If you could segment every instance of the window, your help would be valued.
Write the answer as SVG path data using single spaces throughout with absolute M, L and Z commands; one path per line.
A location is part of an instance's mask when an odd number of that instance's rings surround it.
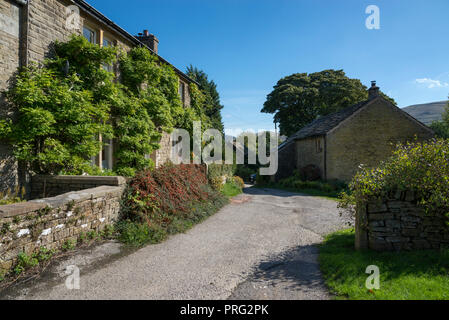
M 111 139 L 109 139 L 104 147 L 103 146 L 102 153 L 102 169 L 106 169 L 111 170 L 113 169 L 113 140 Z
M 91 43 L 96 44 L 96 32 L 91 29 L 87 27 L 83 27 L 83 36 Z
M 185 84 L 182 82 L 180 82 L 179 89 L 179 93 L 182 103 L 185 104 Z
M 112 41 L 106 38 L 103 38 L 103 47 L 113 47 L 114 45 Z M 114 70 L 113 65 L 105 65 L 107 64 L 103 65 L 104 70 L 108 71 L 109 72 L 114 72 Z
M 323 151 L 321 143 L 321 139 L 319 138 L 315 140 L 316 144 L 316 153 L 321 153 Z
M 112 47 L 114 46 L 112 41 L 106 38 L 104 38 L 103 41 L 103 47 Z

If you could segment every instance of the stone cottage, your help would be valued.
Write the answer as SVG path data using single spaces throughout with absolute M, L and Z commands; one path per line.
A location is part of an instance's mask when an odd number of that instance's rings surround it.
M 55 40 L 66 41 L 72 34 L 83 35 L 91 42 L 103 46 L 117 46 L 127 50 L 137 46 L 147 47 L 163 63 L 170 64 L 168 61 L 158 55 L 159 40 L 147 30 L 136 36 L 130 34 L 87 3 L 82 0 L 0 0 L 0 91 L 7 89 L 11 84 L 18 67 L 28 65 L 32 62 L 42 62 L 45 57 L 51 54 L 51 45 Z M 24 170 L 20 169 L 12 156 L 11 146 L 1 142 L 0 136 L 0 190 L 17 185 L 19 181 L 26 180 Z M 112 170 L 114 162 L 113 155 L 114 141 L 107 141 L 104 149 L 93 161 L 98 167 Z M 179 78 L 180 86 L 179 94 L 186 108 L 190 105 L 189 84 L 195 82 L 178 69 L 173 67 Z M 158 166 L 164 163 L 170 155 L 170 137 L 167 133 L 161 140 L 161 149 L 150 156 Z M 2 95 L 0 102 L 0 120 L 11 114 Z M 115 66 L 110 66 L 110 71 L 116 71 Z
M 274 179 L 278 180 L 289 176 L 296 170 L 300 170 L 306 167 L 312 167 L 320 171 L 321 180 L 337 180 L 349 182 L 362 164 L 369 167 L 375 167 L 382 161 L 389 157 L 397 143 L 409 141 L 416 138 L 420 141 L 432 138 L 434 134 L 432 130 L 384 98 L 379 93 L 379 88 L 374 81 L 369 91 L 369 99 L 335 113 L 319 118 L 293 135 L 279 147 L 279 170 Z

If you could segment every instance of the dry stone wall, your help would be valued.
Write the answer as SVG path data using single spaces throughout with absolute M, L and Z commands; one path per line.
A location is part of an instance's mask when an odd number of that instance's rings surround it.
M 69 193 L 55 197 L 10 205 L 0 206 L 0 271 L 7 271 L 14 267 L 18 255 L 22 252 L 30 254 L 42 248 L 59 250 L 69 241 L 75 244 L 81 234 L 93 231 L 99 232 L 115 222 L 119 218 L 120 201 L 124 188 L 123 186 L 104 186 L 96 188 Z
M 358 204 L 356 212 L 356 248 L 361 249 L 371 249 L 379 251 L 437 249 L 445 246 L 449 246 L 449 228 L 443 215 L 434 214 L 426 214 L 425 210 L 417 205 L 417 201 L 413 192 L 397 192 L 395 195 L 383 201 L 376 201 Z

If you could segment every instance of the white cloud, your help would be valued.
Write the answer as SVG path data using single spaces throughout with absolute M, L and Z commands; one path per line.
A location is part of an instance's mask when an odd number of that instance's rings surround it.
M 427 86 L 428 89 L 437 88 L 448 87 L 449 85 L 447 82 L 443 82 L 439 80 L 435 80 L 428 78 L 422 78 L 420 79 L 416 79 L 415 82 L 419 84 L 423 84 Z

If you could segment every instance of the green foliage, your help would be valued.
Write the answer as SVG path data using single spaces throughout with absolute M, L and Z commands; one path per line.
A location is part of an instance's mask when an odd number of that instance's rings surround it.
M 334 233 L 326 237 L 325 241 L 320 247 L 319 263 L 325 282 L 337 299 L 364 300 L 445 300 L 449 299 L 449 249 L 443 249 L 439 251 L 428 250 L 396 253 L 392 252 L 356 251 L 354 247 L 355 236 L 354 229 L 350 229 Z M 368 290 L 365 285 L 368 276 L 365 272 L 368 265 L 377 265 L 380 270 L 380 290 Z
M 80 79 L 75 75 L 65 78 L 60 78 L 52 69 L 32 67 L 23 70 L 18 76 L 16 86 L 7 93 L 8 100 L 13 103 L 17 110 L 17 121 L 10 123 L 9 135 L 5 138 L 13 144 L 16 158 L 23 161 L 29 165 L 29 169 L 36 173 L 56 174 L 64 168 L 69 171 L 82 173 L 89 165 L 88 159 L 99 152 L 101 144 L 92 138 L 101 134 L 107 136 L 110 132 L 110 126 L 106 124 L 108 118 L 108 107 L 94 104 L 91 92 L 82 90 L 72 90 L 79 85 Z
M 404 144 L 399 144 L 391 157 L 376 168 L 362 168 L 356 175 L 350 185 L 350 189 L 356 202 L 364 202 L 375 199 L 383 199 L 393 194 L 398 191 L 414 191 L 418 199 L 418 204 L 425 208 L 428 213 L 440 213 L 447 214 L 449 211 L 449 140 L 440 139 L 437 139 L 426 142 L 411 142 Z
M 368 96 L 367 89 L 358 79 L 351 79 L 346 76 L 343 70 L 325 70 L 320 72 L 310 74 L 304 73 L 299 73 L 291 75 L 279 80 L 273 91 L 269 94 L 262 110 L 265 113 L 275 114 L 275 122 L 280 124 L 280 134 L 290 136 L 317 118 L 340 110 L 362 101 L 367 100 Z M 392 99 L 381 93 L 386 98 L 395 103 Z
M 434 121 L 430 126 L 430 128 L 434 131 L 436 136 L 440 138 L 449 139 L 449 122 L 439 121 Z
M 241 189 L 243 189 L 245 185 L 245 184 L 242 178 L 238 176 L 234 176 L 232 179 L 232 183 L 233 183 Z
M 231 177 L 233 176 L 235 171 L 235 166 L 233 165 L 219 164 L 210 164 L 208 167 L 208 176 L 209 180 L 215 178 L 220 178 L 224 176 L 227 177 Z
M 27 200 L 25 200 L 26 194 L 25 189 L 23 186 L 22 188 L 16 187 L 14 190 L 10 189 L 4 192 L 0 192 L 0 205 L 6 205 L 23 202 Z
M 301 176 L 298 170 L 293 175 L 287 178 L 281 180 L 275 183 L 269 181 L 270 177 L 257 175 L 256 184 L 259 187 L 266 187 L 283 189 L 285 190 L 302 193 L 334 199 L 338 197 L 340 193 L 347 190 L 348 186 L 343 182 L 336 180 L 330 180 L 325 182 L 321 181 L 305 181 L 301 180 Z
M 32 253 L 34 254 L 29 255 L 24 252 L 19 253 L 17 263 L 14 269 L 14 273 L 17 275 L 23 274 L 22 273 L 27 270 L 36 267 L 41 263 L 50 260 L 53 255 L 54 255 L 55 251 L 51 250 L 41 247 L 38 252 Z
M 122 222 L 118 223 L 117 228 L 120 234 L 118 239 L 128 244 L 140 246 L 147 243 L 157 243 L 165 239 L 166 235 L 184 231 L 214 213 L 226 203 L 227 198 L 215 191 L 209 186 L 204 167 L 192 165 L 180 165 L 176 166 L 168 164 L 155 170 L 141 172 L 132 179 L 122 201 Z
M 75 249 L 76 245 L 76 241 L 72 239 L 68 239 L 63 243 L 62 247 L 61 247 L 63 251 L 70 251 Z
M 224 126 L 222 121 L 221 110 L 223 109 L 223 105 L 221 105 L 220 98 L 217 88 L 217 86 L 213 80 L 209 80 L 207 74 L 203 71 L 191 65 L 187 69 L 187 75 L 196 81 L 199 85 L 199 89 L 203 95 L 203 99 L 194 107 L 200 109 L 210 121 L 210 127 L 218 130 L 223 133 L 224 131 Z
M 150 225 L 137 222 L 133 222 L 129 220 L 117 222 L 117 230 L 119 231 L 119 235 L 118 240 L 126 244 L 138 247 L 148 244 L 154 244 L 159 243 L 166 239 L 167 234 L 160 226 L 154 225 Z
M 228 181 L 221 187 L 221 191 L 225 196 L 230 197 L 228 198 L 234 197 L 242 193 L 242 186 L 241 188 L 239 182 L 233 179 L 228 179 Z
M 440 138 L 449 139 L 449 104 L 445 107 L 445 112 L 443 113 L 443 117 L 442 121 L 436 121 L 432 123 L 430 127 L 435 132 L 436 136 Z
M 256 174 L 257 174 L 257 170 L 244 165 L 237 165 L 236 168 L 235 174 L 240 177 L 245 181 L 250 181 L 250 179 L 251 175 Z
M 30 256 L 23 252 L 20 252 L 18 256 L 18 260 L 17 264 L 14 269 L 15 274 L 18 275 L 22 273 L 28 269 L 35 267 L 39 264 L 39 261 L 34 255 Z
M 102 146 L 98 138 L 101 134 L 103 141 L 114 137 L 118 146 L 115 150 L 116 164 L 115 173 L 132 177 L 136 172 L 153 166 L 152 160 L 146 158 L 158 148 L 162 132 L 171 132 L 173 127 L 191 129 L 193 120 L 202 120 L 206 126 L 211 124 L 203 109 L 205 96 L 192 84 L 190 88 L 193 108 L 184 108 L 178 94 L 179 80 L 172 67 L 159 61 L 157 57 L 145 48 L 134 48 L 129 53 L 119 52 L 116 48 L 96 46 L 80 36 L 74 36 L 67 42 L 56 42 L 54 46 L 55 56 L 46 61 L 41 68 L 34 66 L 21 70 L 17 78 L 17 85 L 7 92 L 8 99 L 16 109 L 17 119 L 0 120 L 0 134 L 13 145 L 16 158 L 28 164 L 30 170 L 35 173 L 50 174 L 98 174 L 97 169 L 92 169 L 90 159 L 98 154 Z M 121 78 L 118 82 L 113 72 L 108 72 L 104 66 L 113 64 L 119 62 Z

